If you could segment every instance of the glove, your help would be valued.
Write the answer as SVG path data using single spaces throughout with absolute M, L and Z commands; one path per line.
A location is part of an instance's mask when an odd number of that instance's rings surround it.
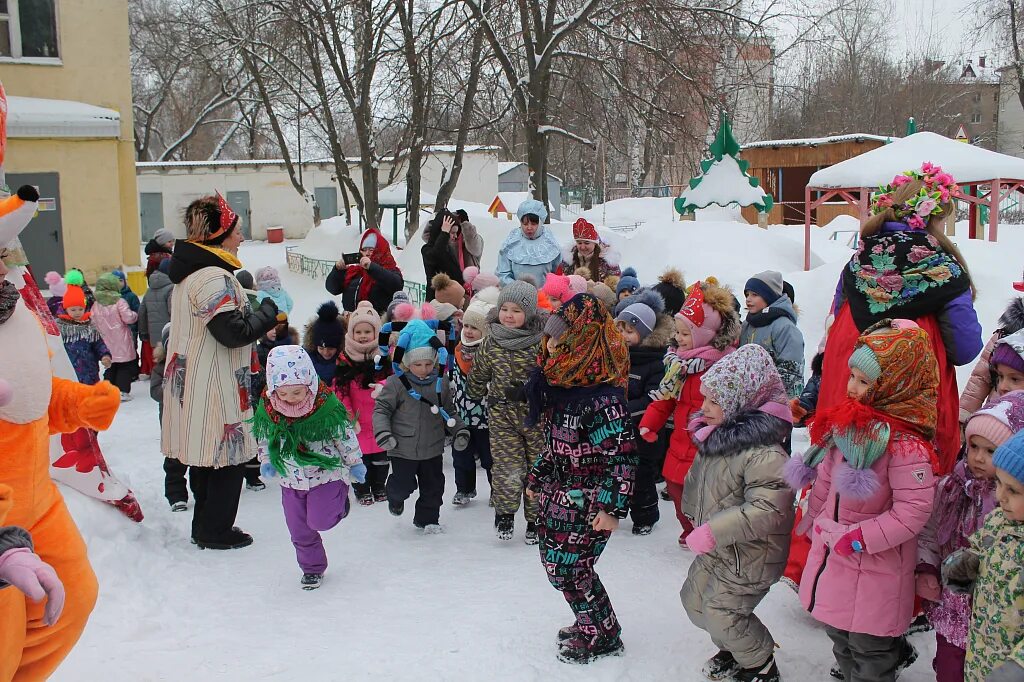
M 106 430 L 111 424 L 121 403 L 120 391 L 112 384 L 106 381 L 102 381 L 92 387 L 92 392 L 80 401 L 78 409 L 80 418 L 89 426 L 96 430 Z
M 657 433 L 652 431 L 646 427 L 641 427 L 639 431 L 640 437 L 645 441 L 649 443 L 653 443 L 657 441 L 658 436 Z
M 44 622 L 48 627 L 57 622 L 61 614 L 65 600 L 64 586 L 51 566 L 42 561 L 40 557 L 27 548 L 14 548 L 0 555 L 0 580 L 14 586 L 35 602 L 39 602 L 46 596 L 47 602 L 44 612 Z
M 260 473 L 261 477 L 269 479 L 276 477 L 279 473 L 272 463 L 268 461 L 261 464 L 260 467 Z
M 699 526 L 689 533 L 686 538 L 686 544 L 695 554 L 705 554 L 714 550 L 717 544 L 709 525 L 705 523 Z
M 968 549 L 964 548 L 954 552 L 942 562 L 941 573 L 943 582 L 951 591 L 959 593 L 972 593 L 980 568 L 980 557 Z
M 366 480 L 367 470 L 366 466 L 362 462 L 352 465 L 349 469 L 351 478 L 359 483 L 365 483 Z
M 460 451 L 464 451 L 468 446 L 470 442 L 470 432 L 466 429 L 462 429 L 455 435 L 453 443 L 453 449 Z
M 941 597 L 941 585 L 937 576 L 931 573 L 917 573 L 915 578 L 916 582 L 916 592 L 921 598 L 931 602 L 938 602 Z
M 799 422 L 805 418 L 808 414 L 808 412 L 800 403 L 798 398 L 792 398 L 789 405 L 794 424 Z
M 863 534 L 860 528 L 857 528 L 848 532 L 841 537 L 834 547 L 835 552 L 840 556 L 849 556 L 856 552 L 863 552 L 865 549 Z
M 526 402 L 525 385 L 520 381 L 509 386 L 504 389 L 504 395 L 506 399 L 511 402 Z
M 1024 679 L 1024 669 L 1016 661 L 1008 660 L 997 667 L 993 669 L 985 679 L 985 682 L 1019 682 Z
M 376 434 L 375 439 L 378 445 L 383 449 L 389 451 L 397 448 L 398 442 L 391 432 L 383 431 L 378 434 Z

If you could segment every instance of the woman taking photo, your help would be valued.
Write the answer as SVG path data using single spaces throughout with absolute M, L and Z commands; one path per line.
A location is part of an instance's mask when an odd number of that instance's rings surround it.
M 345 311 L 353 312 L 360 301 L 367 300 L 379 314 L 384 314 L 395 292 L 404 288 L 404 279 L 391 252 L 390 244 L 377 229 L 371 228 L 363 233 L 360 242 L 358 264 L 347 264 L 342 260 L 338 261 L 326 280 L 325 287 L 331 294 L 342 296 L 342 307 Z

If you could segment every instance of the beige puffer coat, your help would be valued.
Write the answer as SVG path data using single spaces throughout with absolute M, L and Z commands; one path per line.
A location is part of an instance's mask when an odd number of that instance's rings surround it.
M 761 412 L 747 412 L 719 427 L 700 445 L 697 457 L 685 480 L 683 506 L 684 513 L 697 527 L 707 522 L 716 541 L 715 549 L 702 557 L 719 580 L 741 586 L 746 591 L 766 590 L 781 577 L 787 561 L 794 518 L 794 494 L 784 480 L 782 472 L 787 457 L 780 444 L 789 426 L 777 418 Z

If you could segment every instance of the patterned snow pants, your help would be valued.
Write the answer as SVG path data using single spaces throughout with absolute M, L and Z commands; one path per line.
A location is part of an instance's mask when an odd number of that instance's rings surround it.
M 527 474 L 546 445 L 543 429 L 540 425 L 530 428 L 525 427 L 528 406 L 524 403 L 500 403 L 488 407 L 491 452 L 493 461 L 491 472 L 492 478 L 492 499 L 496 514 L 515 514 L 523 503 L 527 521 L 535 521 L 537 514 L 537 504 L 524 497 Z
M 615 639 L 620 635 L 621 629 L 607 593 L 593 567 L 606 546 L 611 533 L 604 531 L 594 531 L 590 524 L 596 513 L 587 514 L 571 503 L 564 490 L 557 490 L 545 499 L 538 525 L 540 557 L 552 586 L 559 590 L 575 614 L 577 628 L 589 638 Z

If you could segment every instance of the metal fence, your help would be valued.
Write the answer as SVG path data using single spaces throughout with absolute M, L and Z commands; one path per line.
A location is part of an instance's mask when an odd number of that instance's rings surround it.
M 313 258 L 297 252 L 295 246 L 286 246 L 287 263 L 289 271 L 308 276 L 314 279 L 325 279 L 335 267 L 336 261 Z M 404 289 L 409 295 L 411 302 L 415 305 L 420 305 L 425 301 L 426 293 L 426 285 L 422 283 L 404 280 Z

